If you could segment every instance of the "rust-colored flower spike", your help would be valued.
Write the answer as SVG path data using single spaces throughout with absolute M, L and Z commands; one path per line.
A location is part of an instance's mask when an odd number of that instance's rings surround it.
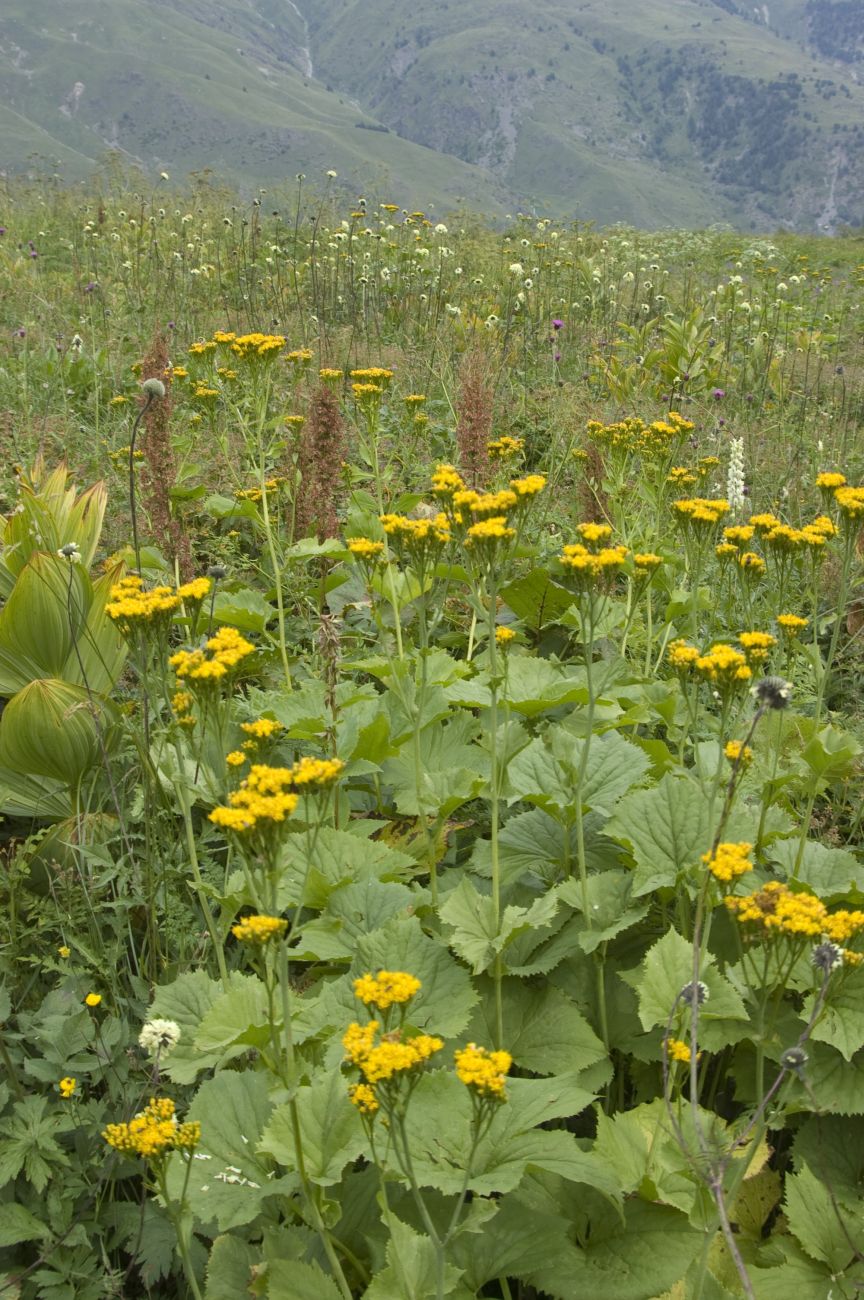
M 189 537 L 179 519 L 172 512 L 170 495 L 176 481 L 176 462 L 170 432 L 172 408 L 170 385 L 172 372 L 166 337 L 158 331 L 152 338 L 149 350 L 142 363 L 142 372 L 145 378 L 142 388 L 146 395 L 147 406 L 143 414 L 144 433 L 140 446 L 144 456 L 140 479 L 142 503 L 149 519 L 152 534 L 162 542 L 166 540 L 170 558 L 176 560 L 182 579 L 187 580 L 194 574 L 194 565 Z M 157 382 L 163 393 L 158 395 Z
M 341 479 L 341 468 L 345 452 L 345 435 L 338 394 L 329 383 L 323 382 L 316 387 L 311 400 L 308 417 L 300 432 L 298 465 L 301 481 L 296 497 L 297 505 L 296 525 L 298 534 L 303 535 L 314 529 L 320 541 L 338 534 L 337 509 Z
M 477 489 L 485 485 L 488 475 L 488 446 L 492 435 L 494 392 L 488 380 L 488 366 L 482 353 L 474 350 L 465 356 L 460 373 L 460 385 L 456 403 L 457 423 L 456 431 L 458 451 L 459 468 L 470 487 Z

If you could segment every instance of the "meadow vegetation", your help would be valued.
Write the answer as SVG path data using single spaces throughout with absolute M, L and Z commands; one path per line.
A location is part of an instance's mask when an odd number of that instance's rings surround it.
M 121 1297 L 300 1300 L 709 1300 L 856 1297 L 864 1284 L 864 931 L 861 527 L 864 514 L 864 254 L 860 240 L 609 230 L 520 216 L 498 231 L 463 213 L 441 224 L 387 201 L 343 206 L 305 181 L 248 203 L 202 185 L 185 192 L 109 175 L 76 190 L 10 183 L 0 209 L 0 541 L 0 890 L 0 1293 L 25 1300 Z

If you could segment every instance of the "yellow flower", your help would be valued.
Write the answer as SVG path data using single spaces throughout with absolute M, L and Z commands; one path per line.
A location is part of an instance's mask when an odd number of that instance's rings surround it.
M 499 646 L 506 647 L 516 638 L 516 633 L 509 627 L 502 626 L 496 628 L 495 636 L 496 642 Z
M 348 548 L 352 555 L 360 560 L 377 561 L 383 558 L 385 550 L 384 543 L 364 537 L 356 537 L 348 540 Z
M 349 1097 L 351 1102 L 359 1111 L 361 1115 L 372 1116 L 381 1108 L 373 1087 L 367 1084 L 354 1084 L 349 1089 Z
M 194 602 L 202 601 L 209 594 L 212 584 L 210 579 L 206 577 L 199 577 L 179 586 L 176 593 L 179 599 Z
M 65 945 L 63 945 L 57 948 L 58 954 L 61 958 L 66 959 L 70 957 L 71 951 L 69 947 Z
M 201 1127 L 197 1121 L 178 1124 L 173 1101 L 167 1098 L 157 1099 L 151 1098 L 149 1105 L 128 1122 L 107 1125 L 101 1136 L 109 1145 L 123 1154 L 151 1159 L 157 1159 L 176 1149 L 192 1151 L 200 1142 Z
M 475 523 L 468 530 L 466 537 L 466 545 L 473 546 L 495 545 L 500 541 L 507 541 L 515 537 L 515 530 L 507 525 L 506 517 L 499 515 Z
M 465 484 L 462 478 L 453 466 L 449 464 L 439 464 L 432 477 L 432 491 L 435 496 L 447 498 L 452 498 L 456 492 L 465 490 Z
M 102 996 L 92 992 L 87 994 L 84 1000 L 86 1006 L 90 1008 L 96 1008 L 102 1003 Z
M 304 757 L 294 764 L 291 770 L 291 784 L 298 789 L 305 789 L 311 787 L 322 788 L 335 782 L 344 770 L 344 763 L 339 758 L 329 759 L 319 759 L 311 757 Z
M 74 1077 L 67 1076 L 60 1080 L 58 1085 L 60 1096 L 64 1099 L 70 1099 L 73 1095 L 76 1089 L 77 1081 Z
M 795 637 L 808 625 L 809 619 L 791 613 L 778 615 L 776 620 L 778 625 L 782 632 L 791 638 Z
M 834 490 L 834 498 L 843 516 L 848 520 L 857 520 L 864 515 L 864 487 L 856 487 L 842 486 Z
M 691 1059 L 691 1050 L 689 1046 L 681 1040 L 670 1037 L 666 1039 L 666 1047 L 668 1058 L 671 1061 L 689 1064 Z
M 845 475 L 838 472 L 823 471 L 819 473 L 816 479 L 815 484 L 818 488 L 832 490 L 845 486 L 847 482 Z
M 717 845 L 714 855 L 707 853 L 702 856 L 702 860 L 707 866 L 709 871 L 717 880 L 727 883 L 753 870 L 753 865 L 749 858 L 753 845 L 747 842 L 733 843 L 724 842 Z
M 756 577 L 761 576 L 765 571 L 766 567 L 765 560 L 760 556 L 753 552 L 746 552 L 740 556 L 738 561 L 739 567 L 749 575 Z
M 768 633 L 756 631 L 749 631 L 742 634 L 737 638 L 744 649 L 747 662 L 751 666 L 765 661 L 771 648 L 776 645 L 776 638 Z
M 532 474 L 522 478 L 517 478 L 510 481 L 510 486 L 519 498 L 525 500 L 538 494 L 545 488 L 547 480 L 545 476 L 537 474 Z
M 319 377 L 322 381 L 334 383 L 342 379 L 343 375 L 343 371 L 339 369 L 327 368 L 323 368 L 319 370 Z
M 607 541 L 612 535 L 612 529 L 610 525 L 596 522 L 584 522 L 576 525 L 576 530 L 582 538 L 583 542 L 589 545 Z
M 729 512 L 730 506 L 728 501 L 724 499 L 709 499 L 696 497 L 680 499 L 671 503 L 680 522 L 697 526 L 711 527 L 719 523 L 723 516 Z
M 243 765 L 247 760 L 247 755 L 241 750 L 230 751 L 226 756 L 226 762 L 231 766 L 238 767 Z
M 251 915 L 246 917 L 240 922 L 232 926 L 232 933 L 239 941 L 262 945 L 267 943 L 273 938 L 283 936 L 287 928 L 287 923 L 286 919 L 262 915 Z
M 662 557 L 654 553 L 635 553 L 633 559 L 637 571 L 643 574 L 647 574 L 652 572 L 662 565 Z
M 487 443 L 487 453 L 491 459 L 507 460 L 519 454 L 524 448 L 524 439 L 505 435 L 500 438 Z
M 670 644 L 667 651 L 667 661 L 677 672 L 686 673 L 693 669 L 700 656 L 698 649 L 681 639 L 677 639 Z
M 703 679 L 722 689 L 728 689 L 748 683 L 752 676 L 752 671 L 748 665 L 744 655 L 726 643 L 716 643 L 708 653 L 698 657 L 694 663 L 695 670 Z
M 739 525 L 725 528 L 723 531 L 724 540 L 728 543 L 733 543 L 737 547 L 747 543 L 752 540 L 755 530 L 752 525 Z
M 470 1042 L 464 1049 L 455 1052 L 456 1076 L 480 1098 L 502 1101 L 506 1099 L 505 1087 L 507 1074 L 512 1066 L 512 1057 L 508 1052 L 489 1050 Z
M 395 1004 L 405 1004 L 421 989 L 421 981 L 407 972 L 380 970 L 376 976 L 366 974 L 354 980 L 353 985 L 355 996 L 366 1005 L 374 1005 L 383 1011 Z
M 753 752 L 751 748 L 745 745 L 740 740 L 731 740 L 724 746 L 724 754 L 728 761 L 732 763 L 737 763 L 741 766 L 749 765 L 753 757 Z
M 284 729 L 282 723 L 270 718 L 262 717 L 254 721 L 240 724 L 242 731 L 258 740 L 269 739 Z

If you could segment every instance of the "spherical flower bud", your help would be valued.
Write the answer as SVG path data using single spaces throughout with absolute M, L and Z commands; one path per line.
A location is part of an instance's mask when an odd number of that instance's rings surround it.
M 143 393 L 149 398 L 161 399 L 165 397 L 166 391 L 164 383 L 157 378 L 153 377 L 144 380 L 141 386 Z
M 73 542 L 68 542 L 59 548 L 57 553 L 59 557 L 67 560 L 71 563 L 77 562 L 80 558 L 80 549 L 77 543 Z
M 798 1072 L 802 1070 L 809 1060 L 808 1055 L 803 1048 L 796 1046 L 787 1049 L 783 1052 L 780 1058 L 780 1064 L 783 1069 L 787 1071 Z
M 815 946 L 811 953 L 811 961 L 814 967 L 826 974 L 843 964 L 843 949 L 835 943 L 826 940 Z
M 696 983 L 690 982 L 683 987 L 678 996 L 678 1000 L 692 1006 L 694 1005 L 699 1006 L 703 1005 L 709 998 L 709 991 L 706 985 L 701 981 L 697 981 Z
M 752 689 L 755 697 L 761 706 L 774 710 L 784 709 L 789 704 L 792 693 L 792 684 L 777 676 L 769 676 L 759 680 Z

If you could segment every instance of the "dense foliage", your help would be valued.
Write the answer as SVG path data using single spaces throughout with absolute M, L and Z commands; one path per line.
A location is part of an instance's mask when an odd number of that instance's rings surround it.
M 88 193 L 8 187 L 0 225 L 2 495 L 0 647 L 3 940 L 0 964 L 0 1289 L 23 1300 L 124 1296 L 360 1300 L 486 1297 L 619 1300 L 854 1297 L 864 1283 L 864 863 L 861 858 L 861 521 L 864 517 L 861 256 L 855 242 L 616 232 L 521 219 L 503 233 L 383 206 L 339 211 L 306 188 L 247 207 L 208 191 L 146 194 L 107 178 Z

